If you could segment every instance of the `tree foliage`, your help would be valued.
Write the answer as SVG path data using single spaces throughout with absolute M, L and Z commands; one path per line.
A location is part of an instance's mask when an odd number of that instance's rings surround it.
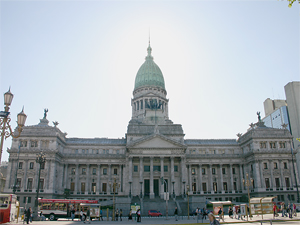
M 288 0 L 289 4 L 288 6 L 291 8 L 294 2 L 298 1 L 296 0 Z M 299 5 L 300 4 L 300 0 L 298 0 Z

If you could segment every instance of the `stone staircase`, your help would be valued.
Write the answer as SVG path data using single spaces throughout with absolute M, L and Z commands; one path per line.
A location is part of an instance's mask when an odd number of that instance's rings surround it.
M 142 216 L 148 216 L 148 210 L 157 210 L 161 212 L 164 217 L 166 214 L 166 201 L 160 198 L 161 197 L 156 197 L 153 199 L 151 199 L 147 196 L 143 198 L 142 203 Z M 175 201 L 172 199 L 171 198 L 168 202 L 168 215 L 173 216 L 174 214 L 175 207 L 177 206 Z

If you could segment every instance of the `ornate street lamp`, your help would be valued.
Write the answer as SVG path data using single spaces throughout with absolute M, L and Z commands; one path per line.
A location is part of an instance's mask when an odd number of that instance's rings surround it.
M 246 175 L 246 181 L 243 177 L 243 184 L 246 188 L 247 187 L 248 194 L 249 208 L 250 208 L 250 189 L 249 191 L 250 185 L 252 188 L 253 184 L 253 179 L 251 178 L 249 178 L 249 174 L 247 172 Z M 251 212 L 251 208 L 249 211 L 249 213 L 250 219 L 252 217 Z
M 1 159 L 3 147 L 4 138 L 6 139 L 11 136 L 14 138 L 16 138 L 20 137 L 22 131 L 25 124 L 25 123 L 27 116 L 24 112 L 24 106 L 21 112 L 17 115 L 18 131 L 18 135 L 15 136 L 10 125 L 11 119 L 9 116 L 10 112 L 9 111 L 10 108 L 8 107 L 11 105 L 13 97 L 13 95 L 10 91 L 10 88 L 4 95 L 4 102 L 5 108 L 4 106 L 5 111 L 0 111 L 0 116 L 1 136 L 0 147 L 1 145 L 0 158 L 0 165 L 1 163 Z
M 38 201 L 40 185 L 40 177 L 41 169 L 41 165 L 45 163 L 46 160 L 45 155 L 42 151 L 36 155 L 36 163 L 40 164 L 39 165 L 39 169 L 38 182 L 37 192 L 35 202 L 34 218 L 37 218 L 38 214 Z
M 113 188 L 113 208 L 112 221 L 115 221 L 115 195 L 116 189 L 120 187 L 120 183 L 118 183 L 116 182 L 116 178 L 114 178 L 114 182 L 112 183 L 113 182 L 109 181 L 109 186 Z

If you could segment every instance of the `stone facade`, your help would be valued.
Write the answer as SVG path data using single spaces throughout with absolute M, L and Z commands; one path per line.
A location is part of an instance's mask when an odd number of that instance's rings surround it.
M 29 203 L 33 204 L 37 188 L 39 166 L 35 161 L 36 154 L 42 151 L 46 154 L 46 163 L 41 168 L 40 196 L 44 198 L 64 198 L 66 189 L 70 191 L 70 198 L 93 199 L 108 200 L 112 198 L 112 189 L 109 184 L 115 179 L 120 185 L 117 191 L 117 199 L 125 198 L 130 199 L 134 196 L 138 196 L 143 199 L 161 197 L 167 188 L 173 197 L 185 198 L 187 192 L 192 199 L 225 200 L 240 201 L 242 197 L 247 195 L 247 191 L 243 184 L 247 172 L 254 180 L 254 186 L 251 190 L 251 196 L 279 195 L 279 200 L 296 199 L 295 178 L 293 174 L 290 147 L 291 149 L 292 136 L 288 130 L 268 128 L 258 123 L 237 139 L 184 139 L 185 135 L 181 125 L 172 123 L 168 115 L 168 101 L 163 79 L 159 78 L 159 86 L 153 82 L 147 83 L 147 73 L 137 74 L 139 83 L 134 90 L 132 101 L 132 117 L 130 121 L 124 138 L 117 139 L 101 138 L 69 138 L 57 127 L 49 126 L 46 118 L 40 120 L 38 125 L 24 127 L 21 137 L 12 141 L 12 145 L 8 152 L 10 153 L 5 192 L 12 192 L 11 187 L 15 179 L 14 175 L 17 169 L 17 176 L 19 187 L 17 191 L 21 204 L 24 205 L 24 197 L 30 197 Z M 152 64 L 148 62 L 143 71 L 151 71 Z M 154 60 L 148 47 L 148 60 Z M 18 148 L 20 144 L 20 156 L 17 164 Z M 160 180 L 162 176 L 166 182 L 162 184 Z

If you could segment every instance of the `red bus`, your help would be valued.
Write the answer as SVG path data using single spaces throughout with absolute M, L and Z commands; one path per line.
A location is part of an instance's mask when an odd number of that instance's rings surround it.
M 74 208 L 76 212 L 75 213 L 75 217 L 79 218 L 79 214 L 82 207 L 84 213 L 85 213 L 86 209 L 79 205 L 82 203 L 91 204 L 97 204 L 99 200 L 84 200 L 64 199 L 39 199 L 39 214 L 41 210 L 43 214 L 43 215 L 51 221 L 56 220 L 59 218 L 66 218 L 71 217 L 71 209 Z M 95 218 L 100 216 L 99 215 L 98 210 L 94 215 L 92 210 L 91 212 L 91 218 Z
M 13 194 L 0 194 L 0 224 L 3 223 L 5 223 L 15 221 L 15 219 L 17 215 L 17 196 Z

